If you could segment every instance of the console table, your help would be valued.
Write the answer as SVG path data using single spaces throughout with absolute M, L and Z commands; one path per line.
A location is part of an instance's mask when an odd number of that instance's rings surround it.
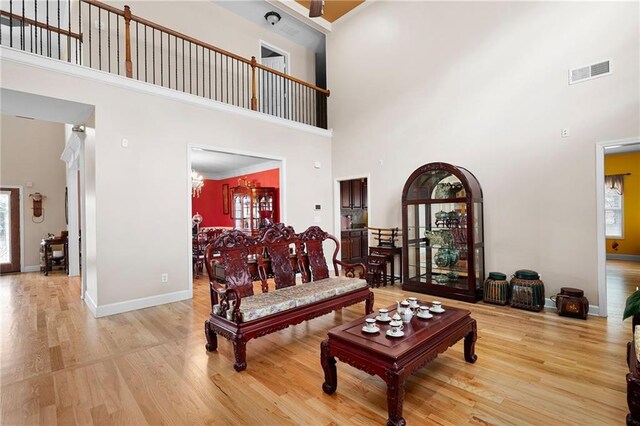
M 68 239 L 65 235 L 65 237 L 57 237 L 50 239 L 43 239 L 41 243 L 44 247 L 44 275 L 47 277 L 52 268 L 53 256 L 53 246 L 63 246 L 63 256 L 62 260 L 64 269 L 67 274 L 68 272 Z

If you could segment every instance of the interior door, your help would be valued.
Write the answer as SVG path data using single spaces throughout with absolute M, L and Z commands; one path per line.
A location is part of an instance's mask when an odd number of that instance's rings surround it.
M 269 72 L 261 72 L 261 94 L 260 92 L 261 107 L 260 111 L 272 115 L 285 118 L 289 117 L 287 94 L 288 80 Z M 263 57 L 261 60 L 262 64 L 266 66 L 282 73 L 287 74 L 285 56 L 273 56 L 271 57 Z
M 20 259 L 20 200 L 19 189 L 15 188 L 0 188 L 0 273 L 20 272 L 21 268 Z

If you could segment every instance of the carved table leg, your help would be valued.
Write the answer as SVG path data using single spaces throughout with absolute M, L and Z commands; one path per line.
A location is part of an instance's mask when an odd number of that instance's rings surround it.
M 207 341 L 206 345 L 205 346 L 207 351 L 215 351 L 217 348 L 217 334 L 211 329 L 209 324 L 210 324 L 209 320 L 205 320 L 205 334 Z
M 324 392 L 328 394 L 332 394 L 336 391 L 337 387 L 337 378 L 336 361 L 334 357 L 329 356 L 329 343 L 328 338 L 321 343 L 321 364 L 324 371 L 325 377 L 325 381 L 322 387 Z
M 369 295 L 366 300 L 365 309 L 365 314 L 367 315 L 373 313 L 374 299 L 374 293 L 370 291 Z
M 475 343 L 477 339 L 477 325 L 475 320 L 472 320 L 471 329 L 464 339 L 464 350 L 465 360 L 470 363 L 475 363 L 477 359 L 477 355 L 475 353 Z
M 244 335 L 239 334 L 234 337 L 233 344 L 235 359 L 236 361 L 234 365 L 234 369 L 238 372 L 245 370 L 247 366 L 246 359 L 246 342 L 244 339 Z
M 406 420 L 402 417 L 404 393 L 404 380 L 401 379 L 399 372 L 387 371 L 385 375 L 385 380 L 387 384 L 387 401 L 389 417 L 387 421 L 387 426 L 402 426 L 406 425 Z

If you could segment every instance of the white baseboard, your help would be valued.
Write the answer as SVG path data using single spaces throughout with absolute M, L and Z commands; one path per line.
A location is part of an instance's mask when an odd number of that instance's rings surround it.
M 192 289 L 159 295 L 141 298 L 99 306 L 96 306 L 95 302 L 91 299 L 89 294 L 85 292 L 85 301 L 96 318 L 112 315 L 116 314 L 145 308 L 175 302 L 192 298 Z
M 626 260 L 640 262 L 640 255 L 619 254 L 615 254 L 611 253 L 613 254 L 607 254 L 606 257 L 607 260 Z
M 97 317 L 96 312 L 97 314 L 97 306 L 95 302 L 87 291 L 85 291 L 84 296 L 84 301 L 87 306 L 92 313 L 93 313 L 94 317 Z
M 21 272 L 39 272 L 40 270 L 40 266 L 38 265 L 33 265 L 29 266 L 24 266 L 21 268 Z
M 600 316 L 599 313 L 599 306 L 597 305 L 589 305 L 589 310 L 588 315 L 596 316 Z M 548 308 L 557 309 L 556 306 L 555 302 L 548 298 L 546 298 L 545 301 L 545 308 Z

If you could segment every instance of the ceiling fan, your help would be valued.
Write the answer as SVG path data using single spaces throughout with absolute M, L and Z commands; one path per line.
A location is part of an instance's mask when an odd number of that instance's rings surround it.
M 309 17 L 312 18 L 319 17 L 323 15 L 324 9 L 324 0 L 311 0 L 309 10 Z

